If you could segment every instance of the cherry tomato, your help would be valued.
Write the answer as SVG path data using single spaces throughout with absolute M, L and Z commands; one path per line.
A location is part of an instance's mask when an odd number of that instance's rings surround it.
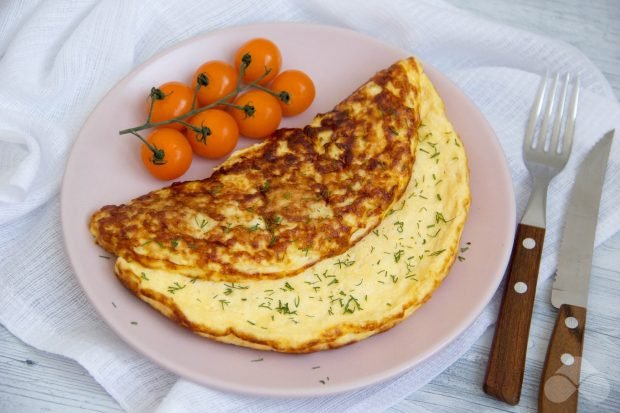
M 214 102 L 233 92 L 237 86 L 238 80 L 238 74 L 234 67 L 222 61 L 210 61 L 200 66 L 196 71 L 194 75 L 194 85 L 199 75 L 204 74 L 208 80 L 208 85 L 200 87 L 198 94 L 198 101 L 200 106 L 205 106 Z
M 284 91 L 288 94 L 289 101 L 286 103 L 279 98 L 279 102 L 284 116 L 293 116 L 303 112 L 312 104 L 315 96 L 315 88 L 312 80 L 304 72 L 297 70 L 288 70 L 279 74 L 272 83 L 271 88 L 274 92 L 280 93 Z
M 254 112 L 250 117 L 242 110 L 235 108 L 231 108 L 230 112 L 239 126 L 239 130 L 242 135 L 251 138 L 263 138 L 273 133 L 279 126 L 282 116 L 282 112 L 277 98 L 264 91 L 253 89 L 239 96 L 235 99 L 234 104 L 240 106 L 250 105 L 254 107 Z
M 226 155 L 232 151 L 237 143 L 239 135 L 239 130 L 236 122 L 230 114 L 224 111 L 216 109 L 209 109 L 199 113 L 190 119 L 188 122 L 200 128 L 206 127 L 205 132 L 209 135 L 204 138 L 202 134 L 188 128 L 186 135 L 194 153 L 200 156 L 212 159 L 219 158 Z
M 192 161 L 192 150 L 190 145 L 184 135 L 180 132 L 174 129 L 168 128 L 159 128 L 152 132 L 147 138 L 148 146 L 144 144 L 141 145 L 141 158 L 148 171 L 155 177 L 162 180 L 169 180 L 178 178 L 188 170 Z
M 162 92 L 163 96 L 161 99 L 155 99 L 151 116 L 151 123 L 161 122 L 182 115 L 190 110 L 193 100 L 194 93 L 192 88 L 180 82 L 169 82 L 161 85 L 158 89 Z M 184 126 L 177 123 L 171 123 L 165 126 L 180 131 L 184 130 Z M 147 104 L 147 114 L 151 103 L 152 97 L 149 97 Z
M 261 85 L 265 85 L 279 73 L 281 66 L 282 59 L 281 54 L 278 48 L 274 43 L 267 39 L 261 38 L 256 38 L 247 42 L 238 49 L 235 56 L 235 66 L 238 71 L 240 68 L 243 56 L 247 53 L 251 55 L 251 63 L 245 70 L 243 80 L 246 84 L 252 82 L 264 75 L 266 69 L 271 69 L 268 75 L 259 82 Z

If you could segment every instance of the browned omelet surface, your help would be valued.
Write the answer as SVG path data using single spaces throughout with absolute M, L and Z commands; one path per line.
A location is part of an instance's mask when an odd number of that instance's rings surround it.
M 312 124 L 302 129 L 282 129 L 263 142 L 235 154 L 221 165 L 210 177 L 203 180 L 179 183 L 150 193 L 120 206 L 107 206 L 93 214 L 89 228 L 99 246 L 125 260 L 138 263 L 146 268 L 173 271 L 182 275 L 211 280 L 240 281 L 250 279 L 275 279 L 296 274 L 322 260 L 344 253 L 377 226 L 403 194 L 409 182 L 414 162 L 420 118 L 418 104 L 420 67 L 413 58 L 401 61 L 378 73 L 330 112 L 317 116 Z
M 193 235 L 190 239 L 172 238 L 148 239 L 133 249 L 136 255 L 119 255 L 114 268 L 118 279 L 138 297 L 170 319 L 197 334 L 222 342 L 258 349 L 294 353 L 303 353 L 340 347 L 389 329 L 406 318 L 427 301 L 445 278 L 458 253 L 459 243 L 471 201 L 466 151 L 458 135 L 447 118 L 442 100 L 420 66 L 412 59 L 408 59 L 383 72 L 383 76 L 396 66 L 406 69 L 413 95 L 405 97 L 405 105 L 414 113 L 410 119 L 416 129 L 411 141 L 415 162 L 403 178 L 404 190 L 385 212 L 365 221 L 371 233 L 359 224 L 359 239 L 336 256 L 315 256 L 323 249 L 302 251 L 302 261 L 291 261 L 292 268 L 308 267 L 281 278 L 284 271 L 268 273 L 263 277 L 251 273 L 233 280 L 193 276 L 186 252 L 196 249 L 185 243 L 204 238 L 220 224 L 200 209 L 205 204 L 177 204 L 177 212 L 167 209 L 175 187 L 185 188 L 179 196 L 191 203 L 189 185 L 209 185 L 210 180 L 177 185 L 154 192 L 123 207 L 108 207 L 94 214 L 90 229 L 97 238 L 103 225 L 111 240 L 96 240 L 121 245 L 123 240 L 144 237 L 138 217 L 148 212 L 166 231 L 153 227 L 154 237 L 180 225 Z M 254 173 L 255 169 L 244 166 L 247 161 L 261 164 L 264 154 L 274 153 L 265 147 L 279 143 L 272 139 L 235 154 L 214 173 L 213 195 L 221 194 L 227 185 L 238 188 L 245 175 Z M 248 191 L 248 199 L 268 200 L 265 206 L 282 205 L 277 216 L 284 217 L 274 227 L 248 230 L 248 234 L 259 233 L 264 236 L 284 236 L 288 209 L 305 208 L 310 201 L 296 198 L 313 192 L 303 188 L 290 187 L 282 194 L 272 185 L 265 191 Z M 333 114 L 318 115 L 310 128 L 325 128 L 303 146 L 323 141 L 329 147 L 330 138 L 338 134 L 322 123 Z M 223 239 L 222 245 L 229 257 L 250 260 L 256 255 L 243 255 L 245 245 L 232 237 Z M 315 195 L 313 200 L 332 208 L 347 207 L 336 191 L 325 198 Z M 371 96 L 392 87 L 390 81 L 382 86 L 371 81 L 360 89 Z M 401 128 L 391 137 L 356 135 L 355 140 L 373 139 L 374 144 L 405 135 Z M 351 170 L 351 185 L 365 176 L 379 171 L 362 164 L 358 174 Z M 224 203 L 222 215 L 232 221 L 241 201 L 234 200 L 229 209 Z M 123 225 L 105 211 L 120 211 L 124 208 L 130 210 Z M 309 162 L 295 165 L 298 171 L 315 171 L 320 162 Z M 287 145 L 295 145 L 295 140 L 286 134 L 299 134 L 299 131 L 282 131 L 280 138 Z M 376 134 L 392 133 L 383 121 L 375 120 Z M 265 237 L 262 241 L 248 249 L 253 254 L 264 247 Z M 365 110 L 353 102 L 347 107 L 355 113 Z M 164 212 L 157 217 L 155 209 L 159 201 Z M 318 260 L 309 266 L 306 253 Z M 392 184 L 397 189 L 401 182 L 393 177 Z M 137 260 L 141 254 L 149 254 L 149 259 Z M 201 202 L 216 199 L 199 196 Z M 326 242 L 331 235 L 318 234 Z M 391 174 L 377 176 L 388 181 Z M 226 234 L 232 234 L 234 225 L 230 225 Z M 167 268 L 173 263 L 181 270 Z M 355 231 L 346 240 L 356 239 Z M 198 266 L 195 274 L 204 274 Z M 416 103 L 408 100 L 415 95 Z M 393 120 L 387 113 L 387 123 Z
M 115 272 L 120 281 L 139 298 L 170 319 L 195 333 L 218 341 L 257 349 L 293 353 L 303 353 L 334 348 L 353 343 L 390 328 L 402 321 L 428 300 L 445 278 L 459 251 L 459 243 L 471 201 L 466 153 L 462 142 L 446 116 L 443 103 L 427 76 L 422 72 L 411 72 L 420 90 L 418 97 L 420 122 L 413 171 L 403 194 L 373 230 L 340 255 L 323 259 L 298 273 L 284 278 L 249 278 L 235 282 L 187 277 L 178 271 L 150 268 L 120 256 L 115 262 Z

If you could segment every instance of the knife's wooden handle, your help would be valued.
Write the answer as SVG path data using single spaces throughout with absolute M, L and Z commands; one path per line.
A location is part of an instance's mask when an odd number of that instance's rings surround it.
M 519 402 L 523 378 L 530 325 L 545 234 L 545 229 L 519 223 L 517 230 L 501 307 L 497 323 L 488 364 L 484 386 L 484 391 L 488 394 L 514 406 Z
M 578 390 L 580 378 L 581 364 L 586 317 L 586 308 L 564 304 L 560 308 L 548 348 L 539 391 L 539 412 L 546 413 L 568 413 L 577 411 L 578 399 Z

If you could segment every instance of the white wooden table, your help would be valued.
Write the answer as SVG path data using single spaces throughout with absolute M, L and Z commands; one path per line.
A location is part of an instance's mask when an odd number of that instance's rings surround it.
M 118 412 L 123 410 L 94 380 L 82 367 L 72 360 L 37 350 L 21 342 L 0 325 L 0 412 L 14 413 L 27 412 Z M 567 41 L 582 50 L 602 70 L 613 86 L 616 96 L 620 94 L 620 0 L 515 0 L 449 0 L 453 4 L 500 22 Z M 549 337 L 555 318 L 556 310 L 549 305 L 550 286 L 540 285 L 534 310 L 522 398 L 519 406 L 510 406 L 495 400 L 482 392 L 481 387 L 493 332 L 489 330 L 461 359 L 427 385 L 395 406 L 388 409 L 389 412 L 528 412 L 537 410 L 537 396 L 540 375 Z M 580 412 L 620 412 L 620 273 L 620 232 L 595 251 L 584 355 L 583 380 L 580 401 Z

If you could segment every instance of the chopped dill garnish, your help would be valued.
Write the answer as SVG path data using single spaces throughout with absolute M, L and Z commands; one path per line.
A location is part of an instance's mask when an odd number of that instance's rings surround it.
M 110 257 L 109 256 L 99 255 L 100 258 L 106 259 L 110 259 Z
M 349 267 L 351 266 L 356 262 L 349 259 L 350 258 L 345 258 L 344 262 L 340 259 L 339 258 L 335 264 L 334 262 L 334 265 L 338 265 L 340 269 L 344 265 L 345 267 Z
M 362 310 L 362 308 L 359 303 L 357 299 L 351 295 L 349 295 L 349 299 L 345 305 L 344 307 L 343 314 L 353 314 L 356 310 L 358 311 Z
M 208 190 L 207 192 L 211 194 L 213 196 L 218 194 L 222 190 L 223 186 L 222 184 L 219 184 L 214 187 Z
M 435 238 L 439 233 L 441 230 L 441 228 L 439 228 L 435 234 L 428 234 L 426 235 L 432 238 Z
M 266 193 L 270 188 L 270 182 L 271 181 L 267 180 L 259 187 L 259 191 L 262 193 Z
M 140 278 L 141 278 L 148 281 L 149 280 L 150 280 L 145 273 L 146 272 L 141 272 L 141 274 Z
M 402 233 L 404 230 L 403 225 L 404 227 L 404 222 L 402 221 L 396 221 L 394 224 L 396 227 L 397 232 Z
M 435 215 L 435 219 L 436 223 L 442 222 L 444 223 L 448 223 L 450 222 L 455 219 L 453 218 L 449 220 L 446 220 L 442 213 L 438 212 L 436 212 Z
M 273 234 L 268 244 L 269 247 L 274 246 L 278 239 L 278 236 L 274 234 Z
M 138 325 L 138 322 L 136 321 L 131 321 L 131 324 L 134 325 Z
M 259 223 L 257 223 L 252 226 L 247 228 L 249 232 L 254 232 L 258 230 L 259 228 Z
M 405 205 L 406 200 L 403 200 L 400 206 L 401 207 L 395 208 L 391 208 L 386 215 L 387 216 L 389 216 L 396 212 L 397 212 L 403 209 Z
M 443 249 L 436 251 L 428 255 L 431 256 L 437 256 L 443 253 L 446 249 Z
M 168 292 L 172 294 L 175 294 L 177 290 L 178 291 L 185 288 L 186 287 L 185 283 L 184 285 L 180 285 L 178 282 L 174 282 L 173 285 L 169 286 L 168 288 Z
M 217 300 L 220 302 L 222 310 L 223 309 L 226 308 L 224 307 L 230 304 L 230 302 L 224 299 L 219 299 L 221 300 Z
M 276 307 L 276 311 L 281 314 L 289 314 L 293 315 L 297 314 L 297 311 L 291 311 L 289 308 L 289 304 L 287 303 L 283 304 L 280 299 L 279 301 L 278 299 L 278 307 Z
M 203 229 L 208 223 L 209 222 L 205 219 L 201 219 L 200 223 L 197 216 L 194 217 L 197 226 L 201 229 Z
M 403 255 L 404 254 L 404 250 L 399 250 L 393 254 L 395 262 L 398 263 Z
M 264 359 L 261 357 L 256 359 L 251 360 L 251 362 L 262 362 Z

